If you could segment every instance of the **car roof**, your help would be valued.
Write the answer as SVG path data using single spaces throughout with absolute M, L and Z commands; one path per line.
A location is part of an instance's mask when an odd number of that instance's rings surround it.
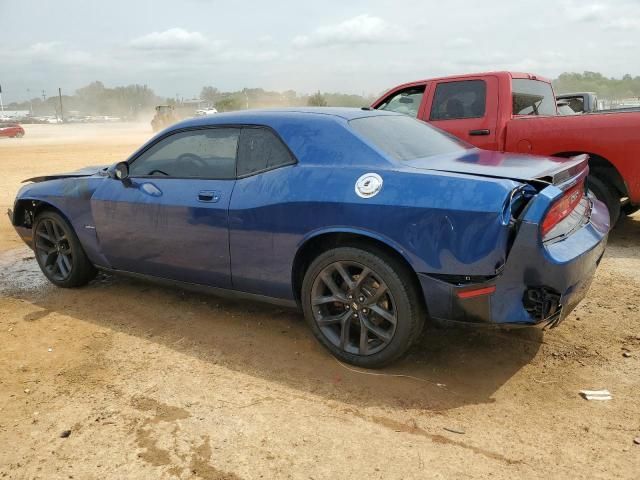
M 371 110 L 367 108 L 325 107 L 294 107 L 286 108 L 243 110 L 218 114 L 209 116 L 192 118 L 179 122 L 171 126 L 171 130 L 183 128 L 225 124 L 269 124 L 271 120 L 294 119 L 304 121 L 305 117 L 311 119 L 320 115 L 348 121 L 356 118 L 371 117 L 384 115 L 393 116 L 402 115 L 398 113 L 378 110 Z
M 450 75 L 439 77 L 435 77 L 416 80 L 397 85 L 386 91 L 381 97 L 385 97 L 388 93 L 410 87 L 415 86 L 420 86 L 430 82 L 438 82 L 443 80 L 450 81 L 462 81 L 466 79 L 471 79 L 477 77 L 491 76 L 498 77 L 504 77 L 512 79 L 530 79 L 543 81 L 547 83 L 551 83 L 551 80 L 545 77 L 524 72 L 504 71 L 492 71 L 488 72 L 472 73 Z M 379 103 L 377 99 L 376 103 Z

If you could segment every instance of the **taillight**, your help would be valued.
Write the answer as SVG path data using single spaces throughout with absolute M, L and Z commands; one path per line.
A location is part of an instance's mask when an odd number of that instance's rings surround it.
M 584 195 L 584 179 L 583 181 L 567 190 L 552 206 L 545 217 L 542 224 L 541 231 L 543 237 L 548 233 L 559 223 L 569 215 L 576 207 L 580 202 Z

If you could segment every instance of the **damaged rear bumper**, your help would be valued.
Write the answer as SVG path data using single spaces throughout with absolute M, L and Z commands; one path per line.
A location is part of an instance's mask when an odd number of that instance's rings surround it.
M 603 255 L 607 240 L 609 225 L 608 211 L 602 202 L 594 201 L 590 221 L 566 238 L 549 245 L 541 243 L 538 223 L 523 221 L 503 269 L 496 277 L 481 283 L 453 283 L 425 274 L 418 274 L 430 315 L 435 320 L 494 325 L 536 325 L 553 327 L 558 325 L 586 295 L 598 265 Z M 488 293 L 475 296 L 464 294 L 475 291 Z

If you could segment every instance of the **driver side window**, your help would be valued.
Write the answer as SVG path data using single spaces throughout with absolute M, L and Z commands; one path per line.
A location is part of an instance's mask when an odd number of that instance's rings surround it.
M 161 140 L 134 160 L 130 166 L 130 177 L 154 176 L 165 177 L 219 179 L 235 179 L 237 146 L 240 133 L 240 128 L 211 128 L 179 132 Z
M 377 107 L 378 110 L 386 110 L 404 114 L 416 118 L 418 115 L 419 108 L 425 91 L 425 86 L 419 86 L 415 87 L 411 87 L 395 93 L 385 99 L 385 101 Z

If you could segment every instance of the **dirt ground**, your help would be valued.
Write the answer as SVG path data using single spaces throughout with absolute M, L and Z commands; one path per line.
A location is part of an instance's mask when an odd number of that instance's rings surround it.
M 299 314 L 261 304 L 234 302 L 104 275 L 80 290 L 52 288 L 39 272 L 31 251 L 23 246 L 4 215 L 0 221 L 0 478 L 85 479 L 118 478 L 292 479 L 533 478 L 640 478 L 640 445 L 633 444 L 640 431 L 640 216 L 624 219 L 610 237 L 609 247 L 586 300 L 557 329 L 547 332 L 525 329 L 511 331 L 429 328 L 407 358 L 385 371 L 363 372 L 341 365 L 315 342 Z M 151 133 L 146 125 L 27 126 L 24 139 L 0 139 L 0 208 L 10 207 L 22 178 L 122 160 Z M 609 402 L 585 401 L 578 390 L 608 388 L 614 397 Z

